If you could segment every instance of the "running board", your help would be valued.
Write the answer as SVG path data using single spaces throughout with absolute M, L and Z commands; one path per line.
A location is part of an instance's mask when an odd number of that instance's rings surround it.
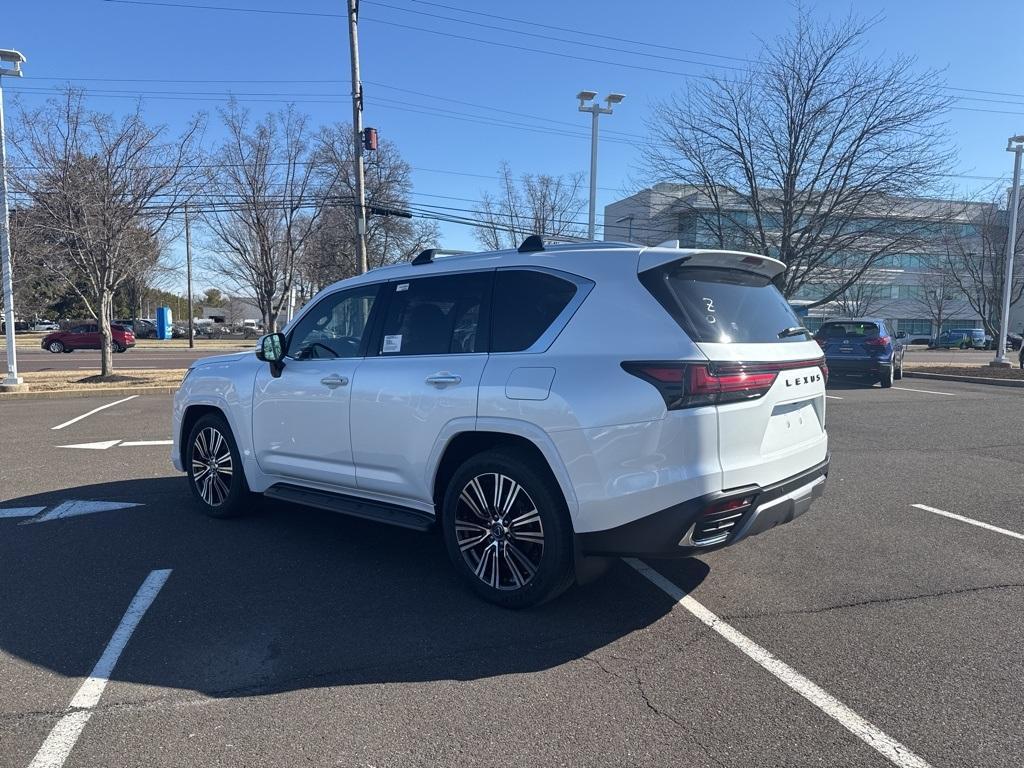
M 285 484 L 276 484 L 265 491 L 264 495 L 268 498 L 312 507 L 419 531 L 428 531 L 435 522 L 434 516 L 427 513 L 395 505 L 350 496 Z

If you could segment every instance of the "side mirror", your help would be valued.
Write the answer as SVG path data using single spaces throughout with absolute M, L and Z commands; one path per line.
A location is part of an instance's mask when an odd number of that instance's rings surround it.
M 259 360 L 269 363 L 273 377 L 279 377 L 284 366 L 283 360 L 287 350 L 287 339 L 282 333 L 272 333 L 260 337 L 256 346 L 256 355 Z

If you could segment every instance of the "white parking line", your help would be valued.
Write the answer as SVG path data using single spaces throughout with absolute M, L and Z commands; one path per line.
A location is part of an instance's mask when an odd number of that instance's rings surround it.
M 895 387 L 895 386 L 891 388 L 903 391 L 907 391 L 930 394 L 949 396 L 958 396 L 954 393 L 951 393 L 938 391 L 918 389 L 903 387 Z
M 173 440 L 147 440 L 137 441 L 121 442 L 119 447 L 153 446 L 169 445 L 173 444 Z
M 638 559 L 624 558 L 625 562 L 701 621 L 778 679 L 866 743 L 899 768 L 931 768 L 930 764 L 860 716 L 841 702 L 714 614 L 676 585 Z
M 1024 541 L 1024 534 L 1009 530 L 953 513 L 942 510 L 921 504 L 912 504 L 911 506 L 918 509 L 929 512 L 955 520 L 982 528 Z
M 80 687 L 70 703 L 71 710 L 54 726 L 28 768 L 60 768 L 72 750 L 101 696 L 118 659 L 142 618 L 169 577 L 171 569 L 152 571 L 140 587 L 88 679 Z
M 824 396 L 829 399 L 841 400 L 845 398 L 843 398 L 838 396 L 829 395 Z
M 139 396 L 137 395 L 132 395 L 117 401 L 103 405 L 59 425 L 50 428 L 53 430 L 60 430 L 92 415 L 100 411 L 128 401 Z

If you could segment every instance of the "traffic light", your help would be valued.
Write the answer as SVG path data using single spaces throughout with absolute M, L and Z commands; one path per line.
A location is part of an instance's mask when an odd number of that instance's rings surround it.
M 378 148 L 378 134 L 375 128 L 370 127 L 363 129 L 362 133 L 363 149 L 369 151 L 376 151 Z

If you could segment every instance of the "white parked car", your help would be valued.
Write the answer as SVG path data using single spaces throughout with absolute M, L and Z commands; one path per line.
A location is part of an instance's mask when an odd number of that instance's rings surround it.
M 60 325 L 56 322 L 45 320 L 38 320 L 31 324 L 30 330 L 34 332 L 48 332 L 60 330 Z
M 188 476 L 193 496 L 207 513 L 223 518 L 250 510 L 254 493 L 425 531 L 439 525 L 453 565 L 463 580 L 485 599 L 514 608 L 550 599 L 608 556 L 687 556 L 720 548 L 796 518 L 824 491 L 829 462 L 825 426 L 825 367 L 821 351 L 771 281 L 785 266 L 774 259 L 744 253 L 600 243 L 549 245 L 532 236 L 518 250 L 446 256 L 436 251 L 335 284 L 310 301 L 283 332 L 260 337 L 256 351 L 201 359 L 188 372 L 174 400 L 172 461 Z

